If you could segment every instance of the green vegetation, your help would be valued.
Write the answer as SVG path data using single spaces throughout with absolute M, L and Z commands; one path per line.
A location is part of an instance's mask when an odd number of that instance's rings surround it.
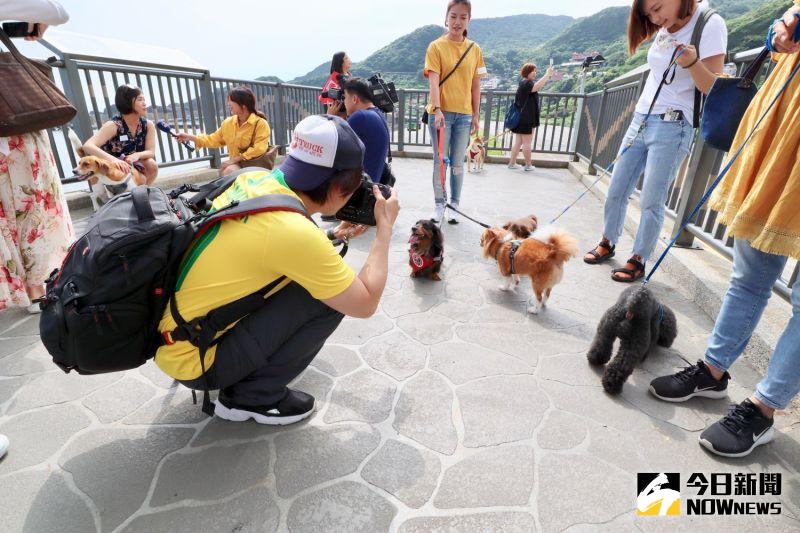
M 557 65 L 568 62 L 573 52 L 585 53 L 599 51 L 607 60 L 604 67 L 587 79 L 587 91 L 599 90 L 603 84 L 645 63 L 648 43 L 643 44 L 634 56 L 628 56 L 626 31 L 629 7 L 613 7 L 581 19 L 562 16 L 526 15 L 474 20 L 470 27 L 470 36 L 482 46 L 489 72 L 499 78 L 499 89 L 515 89 L 518 81 L 518 69 L 524 63 L 530 60 L 544 67 L 552 56 Z M 363 61 L 354 65 L 352 71 L 355 75 L 368 76 L 380 71 L 400 88 L 426 88 L 427 84 L 422 74 L 425 53 L 428 43 L 440 36 L 444 30 L 441 26 L 429 25 L 420 28 L 380 49 Z M 729 52 L 734 53 L 760 46 L 770 23 L 787 9 L 791 2 L 787 0 L 712 0 L 711 4 L 727 21 L 729 32 Z M 548 85 L 548 91 L 578 91 L 577 67 L 563 67 L 557 70 L 567 74 L 567 78 Z M 329 74 L 329 63 L 326 62 L 305 75 L 289 82 L 307 85 L 321 86 Z

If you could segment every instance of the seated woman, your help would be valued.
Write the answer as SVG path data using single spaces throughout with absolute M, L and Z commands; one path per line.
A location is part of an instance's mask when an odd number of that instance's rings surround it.
M 87 155 L 92 155 L 112 162 L 124 173 L 129 173 L 132 165 L 146 177 L 148 185 L 154 182 L 158 174 L 158 166 L 155 160 L 156 132 L 152 121 L 146 119 L 147 113 L 147 103 L 141 89 L 123 84 L 116 90 L 115 103 L 118 114 L 105 124 L 84 144 L 83 148 Z
M 223 146 L 228 146 L 229 159 L 222 163 L 219 170 L 221 176 L 227 175 L 240 169 L 252 166 L 271 168 L 271 164 L 264 159 L 269 149 L 271 128 L 264 114 L 256 110 L 256 102 L 254 93 L 248 87 L 240 86 L 231 90 L 227 99 L 227 104 L 232 116 L 224 120 L 217 131 L 209 135 L 203 134 L 197 135 L 181 132 L 177 134 L 178 140 L 182 142 L 187 140 L 194 142 L 197 148 L 219 148 Z

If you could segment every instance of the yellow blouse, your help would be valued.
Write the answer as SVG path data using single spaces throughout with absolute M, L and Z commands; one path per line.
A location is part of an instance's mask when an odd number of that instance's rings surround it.
M 219 148 L 227 145 L 230 157 L 236 157 L 240 155 L 247 161 L 261 156 L 268 151 L 271 131 L 268 121 L 252 112 L 243 126 L 239 126 L 237 116 L 231 116 L 224 120 L 217 131 L 209 135 L 203 134 L 197 136 L 196 144 L 197 148 Z

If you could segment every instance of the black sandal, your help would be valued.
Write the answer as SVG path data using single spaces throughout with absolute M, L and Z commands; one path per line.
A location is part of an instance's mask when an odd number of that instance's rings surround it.
M 631 283 L 639 280 L 643 278 L 645 274 L 645 264 L 633 258 L 631 258 L 626 262 L 634 265 L 635 269 L 623 268 L 619 268 L 612 270 L 612 280 L 623 283 Z M 619 277 L 615 274 L 625 274 L 629 277 Z
M 610 245 L 610 243 L 605 241 L 601 240 L 599 244 L 594 248 L 590 251 L 586 252 L 595 258 L 594 260 L 588 259 L 584 256 L 584 262 L 591 265 L 596 265 L 601 264 L 614 257 L 615 255 L 615 245 Z M 602 255 L 596 251 L 597 246 L 604 249 L 609 251 L 603 255 Z

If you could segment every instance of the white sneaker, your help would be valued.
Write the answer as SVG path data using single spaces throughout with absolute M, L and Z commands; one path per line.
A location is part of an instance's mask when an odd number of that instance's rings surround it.
M 431 219 L 438 223 L 439 222 L 441 221 L 444 215 L 445 207 L 443 204 L 438 204 L 437 202 L 435 209 L 435 211 Z
M 528 172 L 537 170 L 536 169 L 536 167 L 532 165 L 526 165 L 524 169 L 524 171 Z
M 459 218 L 458 213 L 456 213 L 453 209 L 449 209 L 448 212 L 448 223 L 451 224 L 458 224 L 459 222 Z M 450 205 L 456 209 L 460 208 L 459 207 L 458 203 L 453 203 Z
M 517 163 L 510 163 L 507 168 L 512 170 L 516 170 L 521 168 L 520 165 L 515 164 Z
M 0 434 L 0 458 L 2 458 L 6 453 L 9 447 L 9 439 L 4 435 Z

